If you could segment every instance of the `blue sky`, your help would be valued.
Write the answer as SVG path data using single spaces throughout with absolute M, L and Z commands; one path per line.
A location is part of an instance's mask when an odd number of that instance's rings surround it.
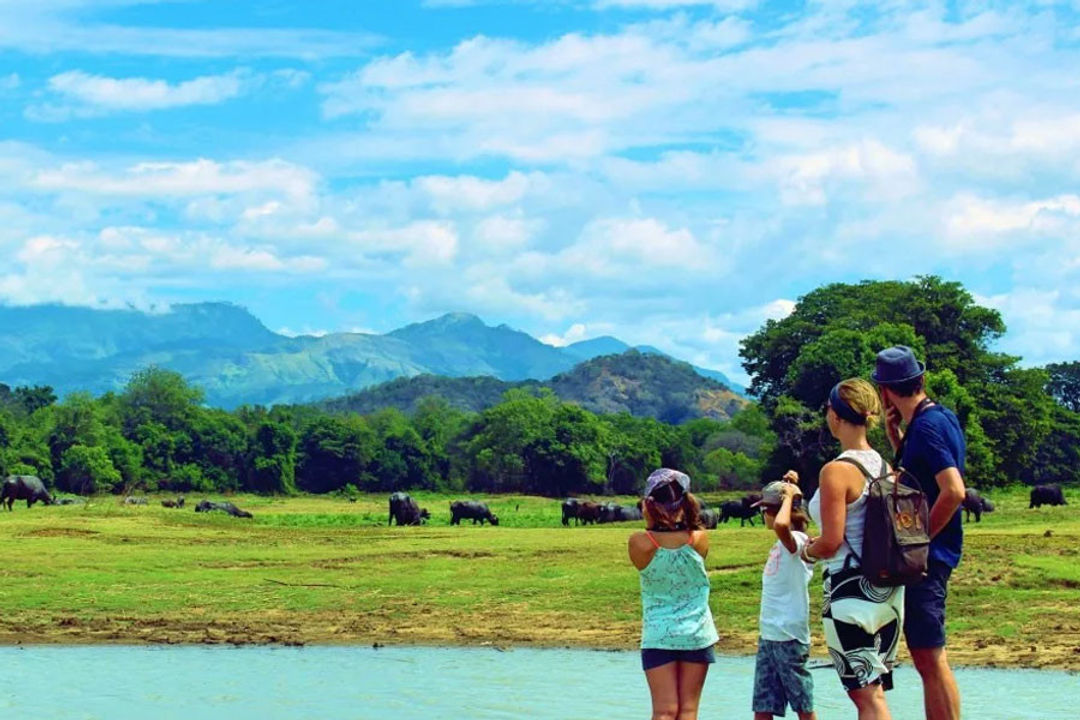
M 1080 65 L 1080 1 L 978 2 L 679 0 L 453 0 L 216 2 L 149 0 L 0 0 L 0 251 L 7 271 L 0 277 L 0 302 L 158 308 L 177 302 L 226 299 L 247 306 L 271 328 L 288 332 L 383 331 L 449 311 L 468 311 L 560 344 L 605 334 L 654 345 L 743 381 L 737 341 L 821 283 L 939 274 L 963 282 L 981 302 L 1001 310 L 1010 329 L 1000 346 L 1034 364 L 1080 358 Z

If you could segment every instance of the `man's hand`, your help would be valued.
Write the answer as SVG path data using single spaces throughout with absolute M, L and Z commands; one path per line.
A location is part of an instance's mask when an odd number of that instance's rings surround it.
M 903 433 L 900 427 L 902 420 L 902 415 L 900 411 L 896 406 L 890 404 L 886 406 L 884 428 L 889 441 L 894 451 L 899 449 L 903 437 Z

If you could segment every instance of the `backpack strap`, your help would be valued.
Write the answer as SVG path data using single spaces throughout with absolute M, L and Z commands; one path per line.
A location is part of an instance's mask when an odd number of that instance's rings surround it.
M 868 489 L 870 482 L 876 479 L 861 462 L 853 458 L 841 456 L 836 458 L 834 462 L 843 462 L 854 466 L 860 470 L 866 481 Z M 847 538 L 845 530 L 843 539 L 845 544 L 847 544 L 852 556 L 854 556 L 859 565 L 862 565 L 861 555 L 855 551 L 853 547 Z

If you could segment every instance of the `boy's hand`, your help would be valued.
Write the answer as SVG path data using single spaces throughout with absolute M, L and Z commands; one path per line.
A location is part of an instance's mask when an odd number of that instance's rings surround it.
M 786 482 L 782 487 L 782 492 L 784 496 L 794 498 L 802 496 L 802 491 L 798 486 L 789 482 Z
M 785 482 L 793 484 L 798 486 L 799 480 L 799 475 L 797 471 L 793 470 L 788 470 L 781 479 Z

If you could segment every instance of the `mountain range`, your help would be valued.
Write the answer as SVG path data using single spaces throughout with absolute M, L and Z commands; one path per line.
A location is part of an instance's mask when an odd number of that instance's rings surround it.
M 489 376 L 505 381 L 546 380 L 594 357 L 624 352 L 632 347 L 613 337 L 596 338 L 558 348 L 504 325 L 491 327 L 472 314 L 452 313 L 383 334 L 349 333 L 291 337 L 272 332 L 247 310 L 230 303 L 175 304 L 168 312 L 154 313 L 49 305 L 0 308 L 0 381 L 10 386 L 50 384 L 61 395 L 78 390 L 99 393 L 121 389 L 133 372 L 154 365 L 178 371 L 191 383 L 204 389 L 208 404 L 229 409 L 244 404 L 302 403 L 339 396 L 401 377 L 428 375 L 451 377 Z M 717 371 L 694 368 L 699 373 L 740 393 L 744 391 Z M 663 355 L 655 348 L 643 346 L 641 353 Z

